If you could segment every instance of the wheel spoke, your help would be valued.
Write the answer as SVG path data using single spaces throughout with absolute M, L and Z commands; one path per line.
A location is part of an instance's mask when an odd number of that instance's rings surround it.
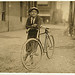
M 42 50 L 41 49 L 40 43 L 35 39 L 34 40 L 31 39 L 31 40 L 29 39 L 28 42 L 25 43 L 25 44 L 22 51 L 22 54 L 21 55 L 22 55 L 22 62 L 25 68 L 29 70 L 32 70 L 32 69 L 36 68 L 37 65 L 37 66 L 41 59 L 41 55 L 42 53 L 41 54 Z M 26 55 L 26 53 L 28 53 L 28 56 L 27 57 L 25 56 Z M 28 49 L 28 52 L 27 52 L 27 49 Z M 29 44 L 29 43 L 31 43 Z M 27 46 L 28 46 L 28 47 Z M 28 52 L 29 52 L 29 53 Z M 24 58 L 25 57 L 25 58 Z M 25 60 L 24 60 L 25 59 Z
M 47 50 L 46 54 L 49 59 L 53 56 L 54 50 L 54 39 L 52 35 L 49 36 L 48 34 L 47 41 Z

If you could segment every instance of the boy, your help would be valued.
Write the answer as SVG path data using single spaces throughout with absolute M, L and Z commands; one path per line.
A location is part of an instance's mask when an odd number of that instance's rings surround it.
M 39 12 L 38 8 L 34 7 L 30 8 L 28 12 L 29 14 L 29 16 L 26 23 L 26 29 L 31 28 L 28 33 L 28 39 L 31 38 L 36 38 L 37 36 L 37 34 L 38 30 L 36 29 L 40 29 L 40 26 L 42 22 L 40 17 L 38 16 Z
M 39 12 L 38 8 L 34 7 L 30 8 L 28 12 L 29 14 L 29 16 L 26 23 L 26 29 L 30 29 L 29 28 L 31 29 L 28 31 L 28 35 L 27 39 L 32 38 L 37 38 L 37 33 L 40 28 L 40 26 L 42 22 L 41 18 L 38 16 Z M 25 61 L 26 59 L 29 53 L 30 54 L 31 53 L 31 49 L 28 49 L 29 45 L 28 43 L 26 46 L 26 50 L 27 52 L 25 57 L 24 58 Z M 38 29 L 38 30 L 37 31 L 37 29 Z

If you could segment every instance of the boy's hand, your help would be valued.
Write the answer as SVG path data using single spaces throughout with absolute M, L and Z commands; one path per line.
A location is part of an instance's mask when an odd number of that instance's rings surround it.
M 36 24 L 31 25 L 34 27 L 35 27 L 38 25 Z

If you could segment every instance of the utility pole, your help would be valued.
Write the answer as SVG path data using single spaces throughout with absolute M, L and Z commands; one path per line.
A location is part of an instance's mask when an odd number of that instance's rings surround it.
M 74 5 L 73 10 L 73 20 L 72 23 L 73 21 L 72 25 L 73 23 L 72 28 L 72 32 L 74 36 L 75 34 L 75 2 L 73 0 L 73 7 Z
M 71 0 L 70 2 L 70 6 L 69 13 L 69 32 L 72 36 L 72 27 L 73 23 L 72 20 L 73 22 L 72 14 L 73 16 L 72 12 L 72 8 L 73 4 Z
M 9 30 L 9 1 L 8 3 L 8 32 Z

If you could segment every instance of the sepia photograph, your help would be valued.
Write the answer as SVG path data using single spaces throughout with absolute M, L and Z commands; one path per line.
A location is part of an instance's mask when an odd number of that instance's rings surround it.
M 75 1 L 40 1 L 36 0 L 38 1 L 0 1 L 0 73 L 75 73 Z

